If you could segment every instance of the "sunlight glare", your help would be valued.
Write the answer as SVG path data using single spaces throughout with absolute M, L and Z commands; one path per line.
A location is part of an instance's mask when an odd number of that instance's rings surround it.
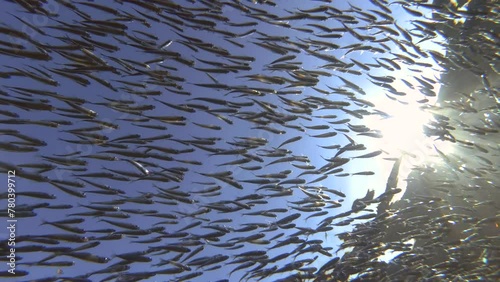
M 379 130 L 384 137 L 379 139 L 375 142 L 378 147 L 386 152 L 392 157 L 398 157 L 402 154 L 407 154 L 411 156 L 416 156 L 422 158 L 420 155 L 429 138 L 423 133 L 423 125 L 429 122 L 432 116 L 430 113 L 421 110 L 418 105 L 412 104 L 403 105 L 398 102 L 385 100 L 383 104 L 377 105 L 377 108 L 388 114 L 388 118 L 376 118 L 369 121 L 369 128 Z

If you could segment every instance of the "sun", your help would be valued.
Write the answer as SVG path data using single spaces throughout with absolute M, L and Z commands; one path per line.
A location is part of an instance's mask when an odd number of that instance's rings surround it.
M 428 148 L 429 137 L 425 135 L 423 126 L 432 120 L 432 114 L 423 110 L 420 106 L 415 103 L 404 104 L 400 102 L 386 99 L 384 101 L 376 104 L 377 109 L 387 114 L 387 116 L 376 116 L 366 119 L 371 130 L 376 130 L 381 133 L 383 137 L 378 139 L 373 142 L 375 146 L 386 152 L 391 157 L 397 157 L 404 155 L 421 158 L 425 157 L 421 154 Z
M 433 113 L 428 110 L 428 108 L 417 102 L 405 102 L 397 100 L 393 100 L 383 97 L 378 100 L 373 98 L 373 103 L 380 114 L 369 116 L 366 119 L 366 126 L 372 130 L 381 134 L 382 138 L 373 138 L 366 141 L 368 146 L 381 150 L 385 153 L 383 159 L 377 159 L 377 166 L 382 172 L 381 177 L 387 181 L 394 162 L 389 160 L 401 159 L 398 174 L 398 181 L 395 188 L 402 188 L 403 192 L 396 194 L 390 202 L 394 202 L 398 200 L 403 196 L 406 185 L 405 181 L 412 171 L 418 167 L 422 169 L 432 169 L 436 162 L 436 147 L 447 152 L 449 148 L 439 140 L 435 140 L 437 136 L 427 136 L 423 127 L 434 120 Z M 375 192 L 382 193 L 385 189 L 385 185 L 381 185 Z

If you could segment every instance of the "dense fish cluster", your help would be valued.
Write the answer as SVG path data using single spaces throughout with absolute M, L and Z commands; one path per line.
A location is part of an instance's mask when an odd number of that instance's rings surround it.
M 15 218 L 15 232 L 2 226 L 0 278 L 15 281 L 447 281 L 499 280 L 499 151 L 499 8 L 494 1 L 397 1 L 375 0 L 366 1 L 122 0 L 109 1 L 15 0 L 3 1 L 0 31 L 0 106 L 0 165 L 3 176 L 0 214 L 8 227 Z M 412 131 L 423 131 L 421 150 L 383 147 L 389 129 L 379 125 L 395 116 L 390 109 L 415 107 L 430 118 L 413 129 L 409 112 L 402 122 Z M 409 167 L 409 175 L 402 173 L 402 167 Z

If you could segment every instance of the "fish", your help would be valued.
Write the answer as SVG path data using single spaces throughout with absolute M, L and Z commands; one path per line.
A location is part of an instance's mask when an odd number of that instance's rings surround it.
M 137 225 L 133 224 L 126 223 L 122 222 L 114 221 L 103 219 L 99 221 L 102 221 L 111 224 L 115 226 L 131 230 L 139 230 L 139 227 Z
M 381 154 L 382 152 L 382 150 L 378 150 L 376 151 L 362 155 L 354 157 L 352 158 L 370 158 L 375 157 Z
M 4 59 L 0 89 L 1 147 L 6 156 L 0 166 L 10 182 L 0 197 L 11 201 L 13 189 L 18 198 L 14 216 L 39 227 L 28 235 L 16 230 L 17 275 L 36 281 L 133 281 L 146 280 L 197 281 L 220 280 L 324 281 L 429 279 L 434 280 L 494 280 L 495 247 L 497 172 L 493 164 L 497 162 L 498 106 L 498 68 L 495 64 L 496 37 L 493 31 L 498 9 L 491 3 L 475 3 L 369 0 L 363 6 L 325 1 L 317 5 L 279 5 L 274 1 L 118 1 L 107 3 L 57 1 L 52 3 L 22 0 L 5 2 L 0 55 Z M 387 133 L 381 126 L 397 107 L 414 105 L 434 117 L 423 126 L 431 153 L 383 148 Z M 384 167 L 372 162 L 395 162 L 384 191 L 374 191 L 372 186 L 353 185 L 384 176 Z M 411 174 L 402 176 L 399 163 L 418 159 L 427 164 L 410 165 Z M 103 250 L 114 244 L 126 244 L 129 249 L 109 257 Z M 381 261 L 383 252 L 394 256 L 389 262 Z M 153 265 L 149 270 L 133 270 L 145 263 Z M 332 241 L 339 240 L 337 253 L 333 253 Z M 353 189 L 366 197 L 353 199 Z M 53 265 L 55 273 L 40 270 Z M 91 262 L 93 269 L 77 267 Z M 34 256 L 39 252 L 48 253 L 40 259 Z M 69 197 L 79 198 L 69 205 Z M 0 214 L 9 218 L 7 209 Z

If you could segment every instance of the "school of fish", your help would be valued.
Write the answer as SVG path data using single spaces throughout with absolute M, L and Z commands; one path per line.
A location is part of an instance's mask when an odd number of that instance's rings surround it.
M 3 219 L 17 219 L 15 243 L 15 272 L 8 272 L 10 241 L 2 239 L 0 277 L 9 281 L 484 281 L 500 281 L 500 171 L 500 92 L 500 11 L 496 1 L 392 0 L 347 1 L 221 0 L 117 0 L 113 1 L 5 0 L 0 27 L 0 138 L 2 185 L 0 214 Z M 383 129 L 369 127 L 365 121 L 371 118 L 388 119 L 392 114 L 377 107 L 385 101 L 405 105 L 416 104 L 433 118 L 421 128 L 431 143 L 432 161 L 413 166 L 410 175 L 400 175 L 399 168 L 406 159 L 415 158 L 418 152 L 391 153 L 370 143 L 385 138 Z M 8 210 L 7 175 L 15 174 L 15 217 Z M 382 172 L 375 161 L 387 162 L 392 168 L 381 188 L 372 180 Z M 389 252 L 397 254 L 389 261 L 380 259 Z M 448 144 L 455 150 L 446 152 L 442 144 Z M 393 197 L 402 194 L 403 200 L 392 202 Z

